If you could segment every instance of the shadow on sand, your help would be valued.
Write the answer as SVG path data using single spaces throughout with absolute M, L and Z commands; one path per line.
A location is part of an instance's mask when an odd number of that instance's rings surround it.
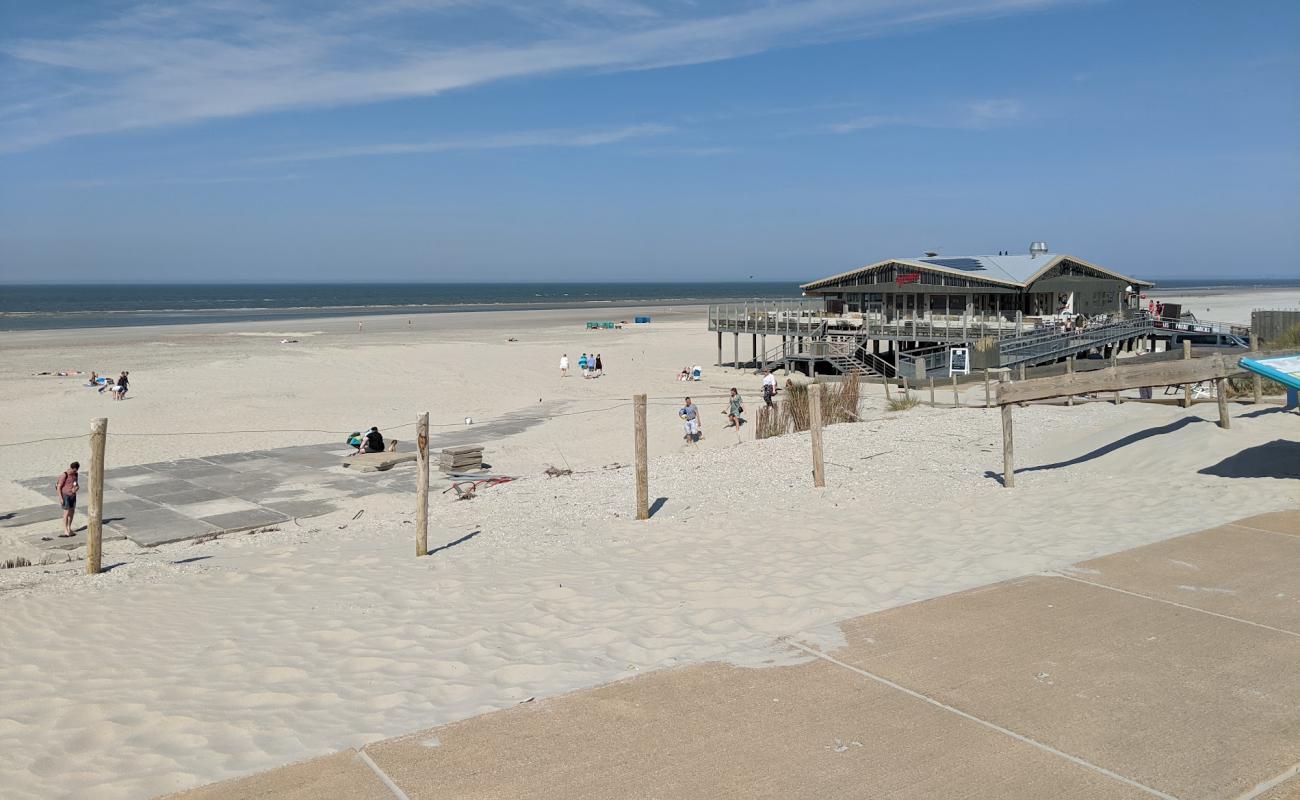
M 1068 460 L 1047 464 L 1015 469 L 1016 474 L 1059 469 L 1086 462 L 1101 457 L 1124 447 L 1155 436 L 1173 433 L 1191 424 L 1208 422 L 1208 420 L 1194 416 L 1188 416 L 1171 423 L 1138 431 Z M 1005 485 L 1002 473 L 989 470 L 985 472 L 985 477 L 995 480 L 999 483 Z
M 1300 479 L 1300 442 L 1279 439 L 1243 450 L 1211 466 L 1201 469 L 1197 473 L 1228 478 L 1257 478 Z

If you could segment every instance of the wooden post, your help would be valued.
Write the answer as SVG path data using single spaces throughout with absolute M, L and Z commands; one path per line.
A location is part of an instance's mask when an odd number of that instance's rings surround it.
M 739 332 L 733 334 L 733 368 L 738 369 L 740 364 L 739 359 Z
M 991 396 L 990 373 L 989 369 L 985 367 L 984 374 L 985 404 L 986 409 L 991 407 Z
M 1018 370 L 1018 379 L 1023 382 L 1026 378 L 1026 365 L 1024 362 L 1020 362 Z
M 429 422 L 429 412 L 418 414 L 416 433 L 417 461 L 418 467 L 416 527 L 417 537 L 417 557 L 428 556 L 428 499 L 430 475 L 429 444 L 428 440 Z
M 87 574 L 93 575 L 101 572 L 102 556 L 103 482 L 105 459 L 106 436 L 108 422 L 107 418 L 96 418 L 92 420 L 90 443 L 91 447 L 91 487 L 87 526 Z
M 885 394 L 887 401 L 892 401 L 892 393 L 890 388 L 891 382 L 887 377 L 881 382 L 884 388 Z
M 644 393 L 633 396 L 634 408 L 634 428 L 636 487 L 636 519 L 641 520 L 649 520 L 648 475 L 647 434 L 646 422 L 647 416 L 647 397 Z
M 1001 406 L 1002 431 L 1004 463 L 1003 482 L 1005 488 L 1014 488 L 1012 407 L 1009 403 Z
M 1262 377 L 1256 373 L 1252 373 L 1253 403 L 1258 404 L 1262 403 Z M 1250 348 L 1253 353 L 1259 351 L 1259 338 L 1252 329 L 1251 335 Z
M 1219 414 L 1219 424 L 1221 428 L 1226 430 L 1230 428 L 1230 418 L 1228 408 L 1227 397 L 1228 383 L 1227 378 L 1216 378 L 1216 391 Z
M 821 385 L 814 383 L 808 387 L 809 413 L 809 427 L 811 442 L 813 466 L 813 482 L 815 487 L 825 487 L 823 456 L 821 401 Z
M 1071 355 L 1067 357 L 1066 368 L 1067 374 L 1074 374 L 1074 363 L 1075 357 Z M 1072 407 L 1074 403 L 1074 396 L 1072 394 L 1067 397 L 1066 403 L 1067 407 Z
M 953 399 L 954 408 L 960 406 L 960 401 L 958 387 L 958 378 L 955 374 L 951 376 L 952 381 Z
M 908 380 L 905 374 L 902 380 L 902 388 L 904 402 L 910 400 L 910 390 Z
M 1184 383 L 1184 391 L 1183 408 L 1189 408 L 1192 403 L 1192 387 L 1191 383 Z M 1183 360 L 1189 360 L 1192 358 L 1191 351 L 1192 347 L 1190 339 L 1183 339 L 1182 343 L 1183 355 Z
M 935 393 L 935 386 L 933 377 L 929 378 L 930 400 L 930 404 L 933 408 L 936 404 Z

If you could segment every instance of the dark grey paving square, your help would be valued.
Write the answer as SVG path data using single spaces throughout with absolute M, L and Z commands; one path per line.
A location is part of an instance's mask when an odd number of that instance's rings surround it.
M 211 463 L 228 466 L 266 459 L 267 455 L 263 452 L 237 452 L 203 457 L 202 460 Z
M 198 486 L 192 486 L 191 488 L 168 494 L 152 496 L 149 499 L 158 504 L 172 506 L 178 506 L 220 499 L 229 496 L 227 493 L 216 491 Z
M 320 516 L 338 510 L 338 506 L 329 501 L 317 500 L 291 500 L 289 501 L 269 502 L 262 504 L 267 508 L 274 510 L 291 518 Z
M 288 521 L 289 516 L 281 512 L 264 508 L 232 512 L 203 518 L 203 522 L 222 530 L 239 530 Z
M 128 514 L 125 518 L 109 522 L 104 528 L 124 535 L 133 542 L 142 546 L 154 546 L 188 539 L 219 531 L 220 529 L 203 521 L 191 518 L 166 508 L 157 508 Z
M 191 481 L 196 487 L 234 496 L 243 496 L 265 490 L 269 487 L 277 486 L 278 481 L 252 473 L 244 473 L 229 471 L 222 474 L 195 478 Z
M 143 465 L 131 466 L 110 468 L 105 471 L 105 480 L 109 481 L 116 478 L 134 477 L 155 472 L 147 466 Z
M 133 486 L 119 487 L 124 491 L 135 496 L 149 499 L 199 488 L 195 484 L 179 479 L 168 479 L 160 482 Z

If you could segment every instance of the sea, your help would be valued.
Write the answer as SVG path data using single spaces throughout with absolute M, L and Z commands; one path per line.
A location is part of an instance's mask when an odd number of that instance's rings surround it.
M 507 283 L 388 283 L 196 284 L 20 284 L 0 285 L 0 331 L 163 325 L 296 319 L 310 317 L 574 308 L 633 304 L 645 307 L 799 297 L 798 281 L 782 282 L 741 281 L 737 282 Z M 1248 290 L 1300 286 L 1300 280 L 1187 280 L 1159 280 L 1159 289 Z

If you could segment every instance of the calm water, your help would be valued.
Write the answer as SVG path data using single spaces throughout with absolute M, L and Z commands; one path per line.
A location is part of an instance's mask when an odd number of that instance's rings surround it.
M 800 296 L 797 282 L 747 282 L 695 283 L 516 283 L 250 284 L 90 285 L 0 285 L 0 330 L 29 330 L 90 327 L 109 327 L 290 319 L 308 316 L 565 308 L 629 303 L 647 306 Z M 1300 287 L 1298 280 L 1159 280 L 1159 290 L 1209 288 L 1229 290 Z
M 635 283 L 433 284 L 186 284 L 158 285 L 0 285 L 0 331 L 87 327 L 109 327 L 291 319 L 297 317 L 334 315 L 540 309 L 633 303 L 649 305 L 800 296 L 796 282 L 748 282 L 702 283 Z

